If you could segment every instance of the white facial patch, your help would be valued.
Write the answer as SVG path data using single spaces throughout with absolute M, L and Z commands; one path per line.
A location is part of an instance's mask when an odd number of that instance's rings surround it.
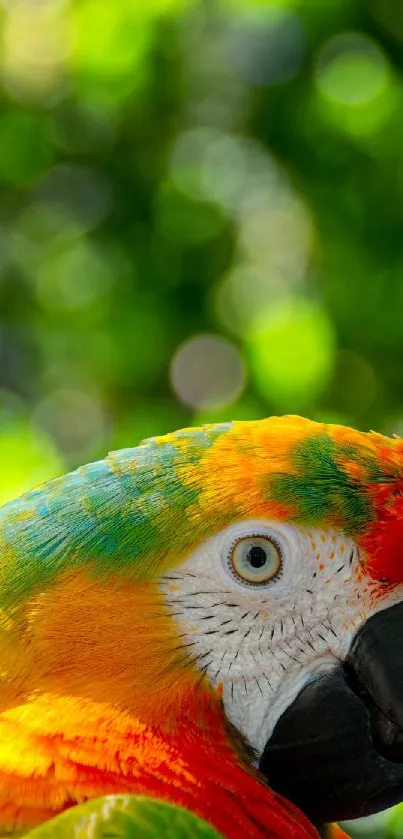
M 246 520 L 235 524 L 205 541 L 173 572 L 162 577 L 161 583 L 169 609 L 178 624 L 184 650 L 213 686 L 222 685 L 224 707 L 228 718 L 261 754 L 278 720 L 315 672 L 331 668 L 346 657 L 354 634 L 370 615 L 402 599 L 402 587 L 380 598 L 380 584 L 375 582 L 363 571 L 357 546 L 339 531 L 311 529 L 261 520 Z M 259 561 L 259 549 L 267 540 L 278 549 L 282 562 L 273 565 L 273 576 L 265 582 L 254 583 L 255 576 L 262 578 L 261 570 L 256 568 L 247 580 L 242 577 L 246 560 L 238 548 L 234 568 L 234 548 L 247 538 L 256 538 L 255 557 Z

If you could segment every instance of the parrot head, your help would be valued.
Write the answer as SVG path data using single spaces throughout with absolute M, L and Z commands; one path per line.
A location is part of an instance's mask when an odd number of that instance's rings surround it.
M 197 496 L 184 515 L 196 535 L 209 520 L 212 535 L 200 536 L 183 561 L 160 579 L 166 601 L 196 664 L 211 685 L 222 690 L 224 713 L 255 750 L 256 762 L 273 787 L 297 804 L 316 822 L 365 816 L 403 799 L 403 441 L 341 427 L 320 425 L 293 416 L 252 423 L 241 423 L 204 432 L 217 437 L 200 459 L 189 458 L 178 470 L 178 476 Z
M 146 725 L 174 730 L 179 718 L 205 726 L 205 699 L 217 709 L 244 759 L 277 791 L 300 807 L 316 823 L 366 815 L 403 799 L 403 441 L 290 416 L 252 422 L 236 422 L 179 431 L 118 452 L 36 489 L 3 508 L 0 524 L 0 611 L 2 631 L 0 647 L 4 683 L 0 690 L 1 713 L 8 714 L 36 696 L 66 695 L 110 703 L 122 713 L 133 713 Z M 194 737 L 194 761 L 198 761 L 198 739 Z

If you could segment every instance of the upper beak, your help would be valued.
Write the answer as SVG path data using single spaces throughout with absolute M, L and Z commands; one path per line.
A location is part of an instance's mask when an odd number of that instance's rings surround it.
M 375 614 L 361 628 L 355 637 L 345 662 L 311 680 L 280 718 L 265 748 L 260 761 L 260 768 L 273 788 L 295 803 L 317 824 L 336 820 L 362 817 L 403 801 L 403 602 Z

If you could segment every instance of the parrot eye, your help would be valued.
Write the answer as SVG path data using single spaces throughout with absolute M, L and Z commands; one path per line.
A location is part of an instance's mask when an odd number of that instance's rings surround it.
M 265 584 L 278 575 L 282 565 L 282 553 L 277 543 L 271 538 L 264 536 L 252 536 L 239 539 L 232 547 L 229 558 L 230 562 L 230 571 L 245 583 L 252 585 L 261 585 Z

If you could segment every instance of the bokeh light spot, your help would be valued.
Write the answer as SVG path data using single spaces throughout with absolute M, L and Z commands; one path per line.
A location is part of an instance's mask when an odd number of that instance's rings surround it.
M 108 429 L 108 424 L 103 406 L 98 396 L 84 391 L 66 388 L 53 390 L 39 402 L 33 414 L 34 424 L 48 434 L 63 452 L 70 457 L 80 459 L 89 457 L 101 447 Z
M 311 223 L 305 207 L 294 191 L 284 170 L 258 142 L 208 128 L 196 128 L 183 133 L 177 140 L 173 148 L 171 162 L 171 173 L 173 182 L 179 191 L 196 200 L 206 200 L 216 202 L 241 226 L 240 247 L 252 250 L 254 260 L 260 258 L 258 253 L 262 248 L 269 256 L 276 248 L 276 256 L 270 261 L 278 263 L 278 249 L 282 246 L 282 260 L 290 260 L 290 254 L 305 254 L 310 243 Z
M 147 0 L 143 1 L 121 0 L 117 3 L 112 3 L 108 0 L 83 0 L 73 6 L 74 56 L 73 61 L 79 82 L 79 95 L 88 98 L 107 109 L 113 111 L 126 99 L 141 88 L 147 79 L 148 71 L 148 54 L 153 42 L 153 19 L 161 10 L 163 4 L 167 7 L 180 4 L 181 0 Z
M 318 86 L 323 95 L 333 101 L 340 104 L 353 107 L 362 105 L 378 97 L 389 84 L 389 69 L 385 55 L 377 43 L 368 37 L 357 33 L 346 33 L 334 37 L 325 44 L 318 58 L 316 78 Z
M 237 399 L 242 392 L 245 382 L 245 366 L 239 350 L 230 342 L 221 336 L 209 334 L 199 334 L 186 341 L 179 347 L 172 360 L 170 372 L 172 387 L 181 402 L 193 408 L 200 409 L 209 409 L 222 407 L 229 405 Z
M 136 18 L 134 5 L 126 0 L 121 0 L 119 4 L 112 4 L 107 0 L 84 0 L 76 6 L 74 22 L 76 58 L 79 68 L 91 71 L 106 80 L 108 76 L 117 78 L 122 81 L 136 67 L 143 56 L 144 42 L 144 35 L 148 41 L 148 31 L 138 28 L 135 33 Z
M 48 256 L 38 267 L 36 274 L 36 287 L 38 296 L 43 306 L 52 310 L 63 309 L 73 311 L 89 308 L 105 296 L 113 281 L 113 266 L 109 264 L 106 254 L 84 239 L 80 239 L 68 247 Z
M 203 181 L 203 169 L 209 149 L 226 135 L 217 130 L 203 127 L 190 129 L 180 134 L 173 146 L 171 160 L 171 172 L 173 182 L 179 191 L 195 200 L 206 200 L 210 197 Z
M 14 225 L 10 237 L 10 244 L 13 261 L 25 276 L 31 278 L 35 273 L 38 266 L 47 258 L 48 254 L 53 253 L 60 248 L 62 249 L 82 236 L 84 232 L 80 223 L 73 215 L 62 207 L 58 207 L 42 204 L 33 204 L 24 210 Z
M 82 231 L 94 228 L 106 217 L 111 207 L 112 197 L 110 185 L 102 173 L 88 167 L 67 163 L 56 166 L 49 171 L 35 189 L 34 197 L 37 203 L 45 205 L 57 212 L 63 211 L 75 218 L 80 226 Z
M 294 275 L 279 271 L 279 261 L 276 266 L 276 270 L 271 271 L 269 265 L 261 264 L 257 259 L 255 263 L 251 262 L 241 263 L 237 265 L 226 275 L 216 287 L 214 297 L 215 311 L 220 321 L 227 330 L 241 337 L 248 336 L 255 322 L 269 306 L 288 296 L 298 286 L 301 273 L 296 270 Z M 282 244 L 278 242 L 279 249 L 274 242 L 271 254 L 273 260 L 283 252 Z M 287 254 L 292 258 L 293 252 L 291 244 Z
M 249 338 L 249 350 L 251 374 L 260 393 L 275 407 L 287 411 L 298 411 L 311 404 L 327 383 L 332 372 L 335 340 L 332 326 L 325 311 L 320 307 L 305 300 L 294 299 L 280 303 L 268 309 L 255 323 Z
M 240 16 L 230 30 L 227 41 L 227 47 L 230 60 L 234 68 L 247 82 L 257 86 L 282 84 L 294 76 L 304 56 L 306 48 L 306 34 L 301 21 L 295 12 L 280 6 L 269 6 L 259 10 L 251 10 Z
M 311 250 L 313 229 L 312 223 L 306 207 L 286 182 L 280 179 L 273 183 L 266 193 L 256 191 L 255 197 L 251 192 L 249 209 L 246 203 L 239 235 L 239 248 L 242 254 L 247 256 L 251 263 L 255 263 L 266 275 L 273 288 L 279 288 L 283 285 L 295 288 L 305 274 Z
M 3 56 L 2 69 L 3 83 L 9 94 L 15 99 L 22 102 L 35 102 L 46 105 L 53 104 L 65 94 L 67 87 L 67 71 L 70 54 L 71 44 L 67 4 L 61 0 L 41 0 L 41 2 L 27 2 L 27 0 L 14 0 L 8 5 L 4 20 L 3 37 Z

